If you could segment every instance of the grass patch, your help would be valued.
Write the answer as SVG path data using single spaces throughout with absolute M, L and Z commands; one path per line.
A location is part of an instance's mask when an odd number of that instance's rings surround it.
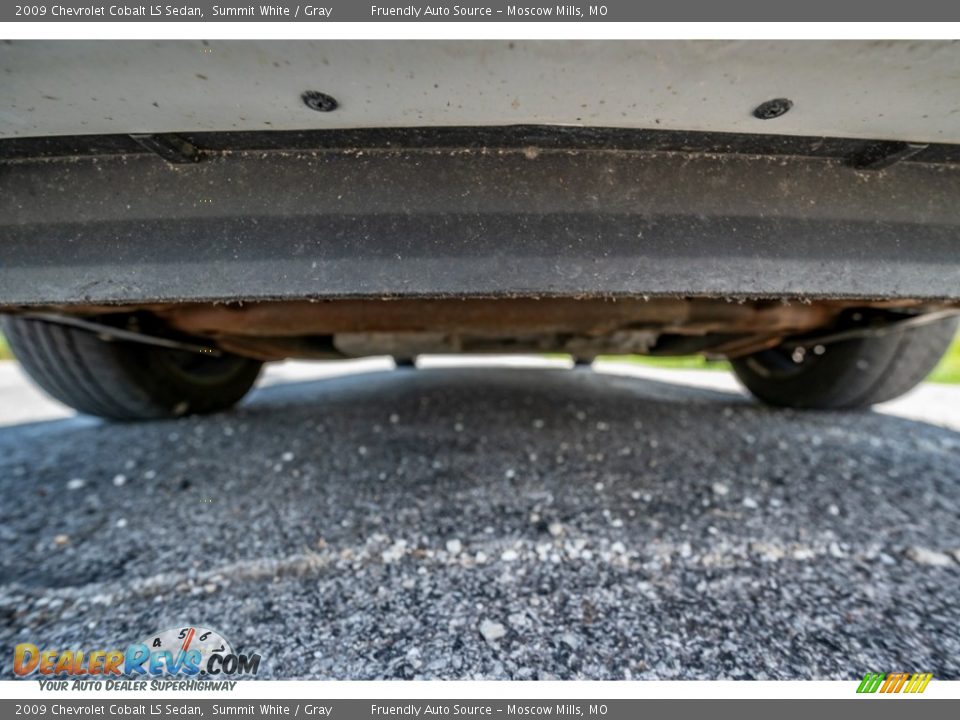
M 6 360 L 13 359 L 12 353 L 10 351 L 9 347 L 6 342 L 4 337 L 0 333 L 0 360 Z
M 625 361 L 651 367 L 674 369 L 691 369 L 728 371 L 730 367 L 728 362 L 708 360 L 701 356 L 663 357 L 657 357 L 637 355 L 627 356 L 600 356 L 598 360 L 617 361 Z
M 959 332 L 945 355 L 938 365 L 928 377 L 926 381 L 941 383 L 960 384 L 960 334 Z

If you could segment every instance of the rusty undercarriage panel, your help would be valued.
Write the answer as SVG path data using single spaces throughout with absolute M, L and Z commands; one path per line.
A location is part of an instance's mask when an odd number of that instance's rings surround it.
M 384 354 L 406 357 L 427 353 L 488 352 L 562 352 L 586 359 L 602 354 L 631 354 L 680 355 L 697 353 L 731 358 L 776 345 L 788 338 L 845 327 L 866 313 L 919 313 L 941 311 L 950 304 L 913 301 L 737 301 L 701 298 L 473 298 L 463 299 L 322 300 L 217 303 L 183 303 L 130 306 L 55 306 L 44 309 L 53 314 L 117 323 L 137 332 L 200 339 L 224 350 L 264 360 L 295 358 L 337 358 Z

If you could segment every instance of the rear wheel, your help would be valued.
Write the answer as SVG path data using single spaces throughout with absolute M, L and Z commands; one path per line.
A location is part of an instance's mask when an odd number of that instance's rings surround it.
M 255 382 L 262 365 L 260 361 L 225 353 L 215 356 L 176 349 L 105 339 L 90 331 L 41 320 L 9 317 L 3 321 L 3 329 L 14 354 L 30 377 L 50 395 L 81 412 L 115 420 L 132 420 L 169 418 L 189 414 L 204 414 L 226 409 L 240 400 Z
M 881 335 L 856 338 L 828 344 L 799 347 L 781 347 L 763 351 L 732 361 L 733 369 L 739 379 L 754 396 L 768 404 L 785 407 L 834 409 L 867 407 L 902 395 L 923 380 L 936 365 L 948 347 L 957 329 L 957 318 L 946 318 L 922 325 L 899 329 L 893 328 Z

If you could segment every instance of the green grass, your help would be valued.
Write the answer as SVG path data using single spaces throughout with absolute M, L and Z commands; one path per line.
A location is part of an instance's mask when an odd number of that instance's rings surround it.
M 958 334 L 951 345 L 944 357 L 927 379 L 931 382 L 956 384 L 960 384 L 960 334 Z
M 646 366 L 673 369 L 693 369 L 726 371 L 730 369 L 729 364 L 725 361 L 712 361 L 699 356 L 667 357 L 656 357 L 637 355 L 627 356 L 601 356 L 598 360 L 621 361 L 626 361 Z
M 715 370 L 729 370 L 729 364 L 723 361 L 709 361 L 699 356 L 671 358 L 667 357 L 651 357 L 633 355 L 625 357 L 615 356 L 600 358 L 612 360 L 625 360 L 652 367 L 690 369 Z M 930 382 L 953 384 L 960 384 L 960 334 L 958 334 L 945 356 L 927 379 Z M 10 351 L 2 335 L 0 335 L 0 360 L 13 359 Z

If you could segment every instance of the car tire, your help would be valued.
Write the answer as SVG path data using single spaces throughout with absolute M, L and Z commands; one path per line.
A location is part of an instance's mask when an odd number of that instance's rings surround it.
M 945 318 L 921 325 L 898 329 L 893 328 L 881 335 L 868 336 L 806 348 L 797 356 L 792 348 L 778 347 L 732 360 L 733 370 L 741 382 L 755 397 L 770 405 L 795 408 L 826 409 L 845 409 L 862 408 L 898 397 L 920 383 L 936 365 L 950 344 L 957 330 L 957 318 Z
M 93 332 L 52 322 L 7 316 L 3 321 L 3 330 L 13 353 L 29 376 L 51 396 L 83 413 L 123 421 L 170 418 L 190 414 L 206 414 L 226 409 L 238 402 L 253 385 L 262 366 L 260 361 L 226 353 L 214 356 L 138 343 L 104 339 Z

